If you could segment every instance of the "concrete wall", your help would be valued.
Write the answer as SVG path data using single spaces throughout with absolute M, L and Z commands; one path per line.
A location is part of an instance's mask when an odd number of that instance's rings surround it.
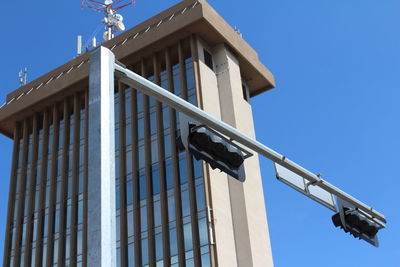
M 259 267 L 273 266 L 272 256 L 261 177 L 258 156 L 255 155 L 245 161 L 246 181 L 241 183 L 225 174 L 210 169 L 210 181 L 212 205 L 214 211 L 216 247 L 219 266 L 241 266 L 246 267 L 255 266 Z M 198 44 L 200 75 L 202 90 L 202 95 L 204 110 L 228 123 L 249 136 L 255 137 L 251 105 L 243 97 L 242 82 L 238 60 L 223 44 L 210 48 L 199 39 Z M 214 71 L 204 64 L 204 49 L 206 49 L 213 55 Z

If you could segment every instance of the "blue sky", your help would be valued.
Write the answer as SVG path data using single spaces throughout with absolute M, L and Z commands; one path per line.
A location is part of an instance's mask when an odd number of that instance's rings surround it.
M 388 220 L 388 227 L 379 233 L 381 245 L 379 249 L 356 239 L 333 227 L 331 220 L 332 212 L 292 190 L 275 179 L 271 161 L 261 158 L 265 195 L 274 261 L 276 267 L 307 266 L 376 266 L 391 267 L 400 266 L 399 188 L 400 112 L 400 2 L 396 0 L 343 0 L 329 1 L 307 0 L 263 0 L 246 1 L 209 0 L 210 4 L 233 26 L 237 26 L 241 31 L 245 40 L 257 51 L 262 62 L 275 74 L 277 88 L 252 99 L 258 140 L 312 171 L 316 173 L 322 173 L 325 179 L 385 214 Z M 0 75 L 0 101 L 4 100 L 7 93 L 18 87 L 18 73 L 21 68 L 28 67 L 28 79 L 32 80 L 73 58 L 76 51 L 76 35 L 83 34 L 85 42 L 100 27 L 101 15 L 86 9 L 80 9 L 80 0 L 44 1 L 29 1 L 9 1 L 2 4 L 3 29 L 0 45 L 1 56 Z M 1 158 L 0 175 L 0 260 L 2 256 L 10 170 L 11 140 L 1 136 L 0 141 Z M 137 6 L 128 8 L 122 12 L 128 28 L 178 2 L 174 0 L 137 0 Z

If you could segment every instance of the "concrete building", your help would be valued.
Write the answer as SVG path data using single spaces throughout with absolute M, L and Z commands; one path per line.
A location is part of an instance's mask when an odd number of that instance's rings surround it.
M 176 141 L 180 127 L 175 110 L 116 81 L 114 96 L 115 149 L 110 154 L 110 162 L 115 162 L 115 212 L 116 254 L 118 266 L 244 266 L 273 266 L 259 163 L 257 155 L 245 160 L 246 181 L 241 183 L 197 160 L 189 152 L 177 150 Z M 96 182 L 96 148 L 94 127 L 104 127 L 108 125 L 94 125 L 96 114 L 88 112 L 90 106 L 89 77 L 89 51 L 26 85 L 8 94 L 6 104 L 0 108 L 0 132 L 14 141 L 3 266 L 99 266 L 89 259 L 96 232 L 91 229 L 95 223 L 90 218 L 96 211 L 96 199 L 91 191 Z M 137 73 L 235 127 L 247 135 L 254 136 L 254 127 L 249 99 L 274 87 L 274 77 L 259 60 L 257 54 L 234 29 L 227 24 L 204 0 L 185 0 L 103 44 L 115 54 L 116 59 Z

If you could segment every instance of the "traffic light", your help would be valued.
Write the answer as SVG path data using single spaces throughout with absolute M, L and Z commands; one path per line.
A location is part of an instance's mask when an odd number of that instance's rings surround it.
M 350 204 L 346 203 L 343 201 L 339 201 L 338 205 L 339 207 L 339 212 L 332 216 L 332 220 L 335 227 L 339 227 L 347 233 L 348 232 L 355 237 L 366 241 L 377 247 L 378 247 L 378 243 L 377 234 L 380 228 L 372 219 L 368 217 L 363 213 Z
M 203 160 L 210 164 L 212 170 L 217 168 L 243 183 L 245 180 L 244 162 L 245 158 L 249 156 L 247 151 L 245 154 L 238 146 L 217 132 L 202 124 L 194 122 L 187 117 L 180 114 L 181 132 L 181 140 L 183 147 L 186 147 L 193 155 L 198 160 Z
M 189 124 L 188 145 L 189 150 L 197 160 L 203 160 L 210 164 L 213 169 L 217 168 L 242 182 L 245 180 L 245 175 L 243 163 L 244 161 L 244 155 L 239 148 L 217 134 L 203 125 Z

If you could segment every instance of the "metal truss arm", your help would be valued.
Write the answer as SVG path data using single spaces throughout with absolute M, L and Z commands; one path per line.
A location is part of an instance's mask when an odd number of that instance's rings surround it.
M 214 117 L 186 101 L 148 80 L 122 66 L 115 64 L 116 75 L 119 80 L 129 86 L 141 91 L 145 94 L 150 96 L 189 116 L 198 121 L 207 125 L 257 153 L 262 155 L 276 163 L 303 177 L 312 184 L 318 186 L 323 189 L 341 199 L 345 200 L 372 217 L 377 219 L 386 224 L 385 216 L 357 199 L 339 189 L 321 178 L 315 174 L 309 171 L 268 147 L 254 139 L 242 133 L 236 129 Z

